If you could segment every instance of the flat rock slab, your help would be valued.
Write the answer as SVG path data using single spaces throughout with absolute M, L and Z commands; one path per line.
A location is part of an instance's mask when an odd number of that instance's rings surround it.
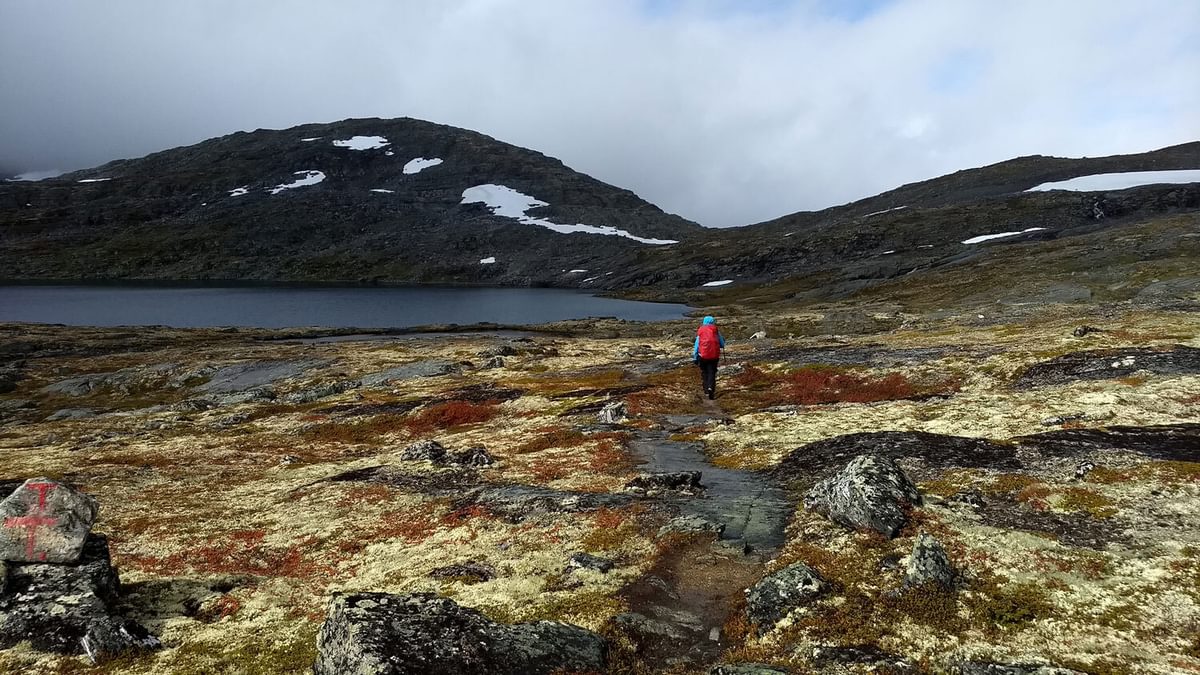
M 545 675 L 568 672 L 606 672 L 608 647 L 601 636 L 573 625 L 549 622 L 508 625 L 493 622 L 476 611 L 431 594 L 393 595 L 382 593 L 363 593 L 351 595 L 335 595 L 318 637 L 318 658 L 313 675 L 343 675 L 348 673 L 446 675 L 456 674 L 467 675 Z
M 213 372 L 209 380 L 196 388 L 200 391 L 211 394 L 226 394 L 242 392 L 267 386 L 279 381 L 300 377 L 308 372 L 324 366 L 328 362 L 313 360 L 301 360 L 299 361 L 259 361 L 225 366 Z
M 0 650 L 28 640 L 35 650 L 74 655 L 88 654 L 95 662 L 132 649 L 156 648 L 159 642 L 138 625 L 113 613 L 120 588 L 117 572 L 110 562 L 107 539 L 100 535 L 90 535 L 87 540 L 77 564 L 9 563 L 8 578 L 0 595 Z
M 1200 373 L 1200 348 L 1177 345 L 1163 348 L 1130 348 L 1091 350 L 1071 353 L 1032 365 L 1019 376 L 1014 386 L 1020 389 L 1025 389 L 1043 386 L 1066 384 L 1082 380 L 1099 380 L 1126 377 L 1138 372 L 1147 372 L 1164 375 L 1179 375 Z
M 1183 424 L 1143 426 L 1113 426 L 1100 429 L 1067 429 L 1026 436 L 1015 439 L 1022 447 L 1033 449 L 1044 455 L 1058 457 L 1068 457 L 1100 451 L 1122 450 L 1136 452 L 1160 460 L 1200 462 L 1200 422 Z
M 774 471 L 778 477 L 791 480 L 814 477 L 844 465 L 855 457 L 871 454 L 893 459 L 908 458 L 919 459 L 929 466 L 940 468 L 965 467 L 1008 469 L 1020 469 L 1015 445 L 979 438 L 910 431 L 887 431 L 844 435 L 810 443 L 794 450 L 785 457 Z
M 67 485 L 45 478 L 34 478 L 26 481 L 0 502 L 0 560 L 23 562 L 73 563 L 78 560 L 99 508 L 95 499 Z
M 385 370 L 365 375 L 360 379 L 363 387 L 379 387 L 394 382 L 427 377 L 433 377 L 461 372 L 461 367 L 455 363 L 443 360 L 423 360 L 395 367 Z

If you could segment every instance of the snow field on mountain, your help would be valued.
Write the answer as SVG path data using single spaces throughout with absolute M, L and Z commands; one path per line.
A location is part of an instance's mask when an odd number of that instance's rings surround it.
M 582 233 L 624 237 L 643 243 L 656 245 L 673 244 L 678 241 L 638 237 L 626 231 L 608 226 L 594 226 L 582 224 L 568 225 L 531 217 L 525 214 L 528 209 L 549 205 L 547 203 L 502 185 L 485 184 L 465 189 L 462 194 L 462 204 L 483 203 L 496 215 L 515 219 L 520 223 L 540 226 L 561 233 Z
M 1200 168 L 1189 170 L 1171 170 L 1109 173 L 1081 176 L 1067 180 L 1044 183 L 1030 189 L 1026 192 L 1056 190 L 1079 191 L 1092 191 L 1119 190 L 1148 185 L 1163 184 L 1180 184 L 1200 182 Z

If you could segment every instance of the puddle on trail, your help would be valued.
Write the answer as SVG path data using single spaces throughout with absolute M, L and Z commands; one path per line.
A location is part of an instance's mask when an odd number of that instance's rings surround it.
M 785 527 L 795 508 L 794 500 L 766 473 L 720 468 L 709 463 L 700 443 L 673 441 L 668 439 L 665 432 L 640 434 L 631 442 L 630 447 L 635 456 L 643 463 L 638 469 L 648 472 L 701 471 L 705 492 L 698 496 L 682 496 L 668 499 L 679 507 L 682 514 L 694 514 L 726 525 L 722 539 L 741 540 L 757 551 L 775 551 L 783 545 Z

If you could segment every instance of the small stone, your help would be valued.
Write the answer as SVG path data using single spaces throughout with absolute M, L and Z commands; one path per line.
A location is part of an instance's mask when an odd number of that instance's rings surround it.
M 1100 329 L 1086 325 L 1081 325 L 1073 330 L 1074 337 L 1081 338 L 1093 333 L 1101 332 Z
M 767 335 L 766 331 L 758 331 L 750 336 L 750 340 L 761 340 L 766 339 Z
M 582 552 L 570 555 L 569 564 L 572 568 L 581 569 L 589 569 L 597 571 L 601 573 L 606 573 L 614 568 L 614 563 L 610 560 Z
M 622 401 L 615 401 L 605 405 L 598 414 L 598 421 L 603 424 L 619 424 L 627 419 L 627 405 Z
M 851 529 L 874 530 L 893 539 L 907 521 L 906 509 L 921 502 L 920 492 L 892 459 L 877 455 L 861 455 L 853 460 L 837 474 L 821 481 L 811 489 L 805 499 L 806 507 L 827 516 L 833 521 Z
M 663 491 L 674 491 L 689 494 L 701 491 L 705 488 L 700 482 L 702 475 L 701 471 L 686 471 L 682 472 L 658 472 L 641 474 L 626 484 L 625 489 L 650 494 Z
M 19 562 L 73 563 L 78 560 L 85 542 L 98 513 L 98 505 L 95 499 L 67 485 L 45 478 L 29 479 L 0 503 L 0 560 Z
M 810 602 L 829 590 L 829 586 L 814 569 L 802 562 L 796 562 L 764 578 L 746 591 L 747 618 L 763 632 L 769 630 L 792 610 Z
M 954 571 L 944 547 L 938 540 L 926 533 L 922 533 L 917 536 L 912 553 L 908 561 L 905 584 L 911 586 L 919 586 L 927 584 L 935 584 L 944 588 L 952 587 L 954 579 Z
M 296 464 L 302 461 L 300 457 L 293 455 L 285 455 L 279 459 L 279 465 L 286 466 Z
M 480 369 L 497 369 L 504 368 L 506 365 L 505 359 L 501 356 L 496 355 L 492 357 L 483 363 Z
M 401 459 L 409 461 L 429 461 L 437 463 L 443 460 L 446 455 L 446 450 L 441 444 L 434 440 L 428 439 L 409 445 L 401 451 Z
M 1085 478 L 1087 474 L 1096 468 L 1095 464 L 1090 461 L 1082 461 L 1076 468 L 1074 476 L 1074 480 L 1081 480 Z

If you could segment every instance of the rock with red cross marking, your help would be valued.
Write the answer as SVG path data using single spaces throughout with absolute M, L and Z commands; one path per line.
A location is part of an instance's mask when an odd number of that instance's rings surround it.
M 33 478 L 25 482 L 0 503 L 0 560 L 16 562 L 73 563 L 79 559 L 84 543 L 98 514 L 98 505 L 95 499 L 67 485 L 45 478 Z

